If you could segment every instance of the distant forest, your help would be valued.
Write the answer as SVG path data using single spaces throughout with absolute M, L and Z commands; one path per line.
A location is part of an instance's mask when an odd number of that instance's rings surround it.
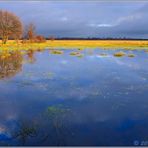
M 91 37 L 87 38 L 73 37 L 56 37 L 58 38 L 54 37 L 45 37 L 46 40 L 139 40 L 144 41 L 148 40 L 148 39 L 144 38 L 145 39 L 137 38 L 98 38 L 94 37 L 90 38 Z M 11 40 L 16 40 L 14 39 L 10 37 Z M 0 36 L 0 41 L 2 39 Z M 25 39 L 27 38 L 23 38 L 21 39 Z
M 89 37 L 88 38 L 84 38 L 74 37 L 76 38 L 72 37 L 63 37 L 59 38 L 55 38 L 53 39 L 60 40 L 148 40 L 148 39 L 144 38 L 146 39 L 136 38 L 101 38 L 91 37 L 93 38 Z M 48 37 L 47 40 L 49 39 Z

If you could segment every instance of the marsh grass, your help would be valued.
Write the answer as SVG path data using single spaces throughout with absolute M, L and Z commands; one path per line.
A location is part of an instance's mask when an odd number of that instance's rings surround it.
M 114 56 L 117 57 L 122 57 L 126 55 L 124 52 L 121 51 L 119 52 L 114 53 Z
M 72 52 L 69 54 L 75 56 L 80 54 L 80 52 Z
M 135 57 L 135 55 L 133 54 L 128 54 L 128 57 Z
M 63 54 L 65 52 L 58 50 L 51 50 L 50 53 L 53 54 Z
M 28 49 L 36 50 L 40 50 L 50 48 L 55 48 L 72 49 L 76 48 L 74 49 L 82 50 L 88 48 L 94 48 L 111 49 L 117 49 L 121 48 L 126 50 L 143 49 L 147 50 L 148 48 L 148 41 L 142 41 L 120 40 L 53 40 L 55 41 L 47 40 L 46 42 L 42 43 L 22 43 L 21 40 L 18 42 L 11 40 L 10 40 L 6 43 L 8 44 L 2 44 L 0 41 L 0 50 L 30 50 Z

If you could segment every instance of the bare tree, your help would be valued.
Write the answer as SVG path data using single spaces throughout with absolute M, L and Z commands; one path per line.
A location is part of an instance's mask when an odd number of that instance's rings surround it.
M 14 14 L 10 12 L 2 10 L 0 10 L 0 36 L 2 39 L 2 43 L 6 44 L 6 43 L 9 38 L 18 39 L 22 36 L 23 31 L 23 27 L 21 22 L 19 18 L 20 17 L 18 17 Z
M 25 33 L 26 31 L 25 35 L 26 34 L 25 36 L 31 41 L 29 42 L 33 42 L 35 38 L 36 34 L 35 36 L 35 25 L 32 23 L 30 23 L 27 27 L 26 25 Z

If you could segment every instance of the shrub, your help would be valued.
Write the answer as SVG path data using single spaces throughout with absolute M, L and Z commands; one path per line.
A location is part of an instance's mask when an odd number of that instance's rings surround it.
M 38 35 L 36 36 L 34 41 L 37 43 L 42 43 L 46 42 L 46 40 L 44 36 Z

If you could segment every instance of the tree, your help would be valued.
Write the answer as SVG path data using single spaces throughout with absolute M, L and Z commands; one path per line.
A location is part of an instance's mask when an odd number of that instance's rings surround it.
M 32 23 L 31 23 L 27 26 L 26 27 L 26 31 L 25 29 L 26 33 L 26 37 L 31 41 L 29 42 L 33 42 L 33 41 L 35 38 L 35 25 Z
M 18 17 L 14 14 L 10 12 L 2 10 L 0 10 L 0 36 L 2 39 L 2 43 L 6 44 L 6 43 L 9 38 L 18 39 L 22 36 L 23 31 L 23 27 L 21 22 L 19 18 L 20 17 Z

